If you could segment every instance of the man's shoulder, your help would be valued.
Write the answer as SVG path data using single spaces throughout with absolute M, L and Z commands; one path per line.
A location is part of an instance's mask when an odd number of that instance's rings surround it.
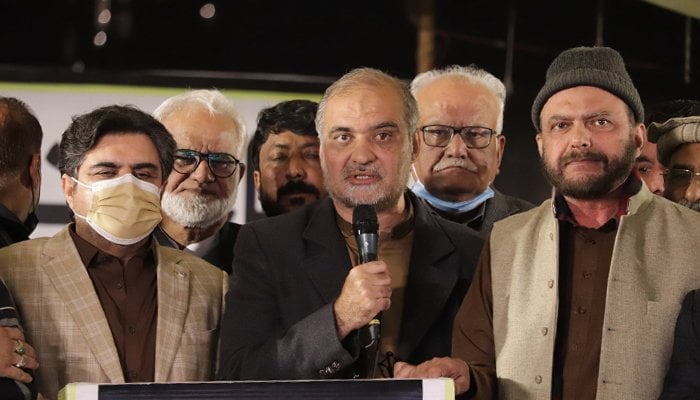
M 535 205 L 523 199 L 513 196 L 505 194 L 499 191 L 494 189 L 495 194 L 493 200 L 495 202 L 501 202 L 511 214 L 514 213 L 526 211 L 536 207 Z
M 554 214 L 552 208 L 551 199 L 547 199 L 538 206 L 533 206 L 533 207 L 518 213 L 513 214 L 494 223 L 494 229 L 501 229 L 513 230 L 522 228 L 537 221 L 541 221 L 544 218 L 554 218 Z
M 252 229 L 257 231 L 270 232 L 278 232 L 288 237 L 296 230 L 303 230 L 307 225 L 311 219 L 320 214 L 322 217 L 333 216 L 333 205 L 329 197 L 311 204 L 277 216 L 269 217 L 265 217 L 245 224 L 242 228 L 244 230 Z M 333 219 L 328 217 L 329 224 Z
M 158 264 L 163 268 L 167 270 L 174 269 L 178 266 L 182 266 L 187 268 L 195 275 L 201 277 L 206 276 L 219 281 L 224 273 L 220 268 L 213 265 L 201 258 L 197 256 L 181 250 L 161 245 L 157 245 L 158 259 Z
M 700 232 L 697 228 L 700 224 L 700 213 L 689 208 L 656 195 L 653 195 L 647 206 L 644 210 L 640 210 L 639 215 L 646 220 L 656 218 L 662 218 L 671 222 L 678 220 L 679 224 L 674 225 L 675 229 L 687 229 L 694 231 Z
M 45 251 L 60 253 L 64 253 L 66 249 L 66 243 L 72 242 L 65 228 L 52 237 L 43 237 L 26 240 L 14 243 L 0 249 L 0 251 L 4 254 L 22 253 L 28 256 L 35 255 Z
M 442 217 L 423 200 L 415 196 L 411 195 L 412 202 L 416 219 L 416 229 L 422 229 L 426 226 L 433 224 L 437 225 L 447 236 L 455 239 L 462 243 L 466 240 L 471 241 L 484 242 L 479 233 L 465 224 L 454 222 Z

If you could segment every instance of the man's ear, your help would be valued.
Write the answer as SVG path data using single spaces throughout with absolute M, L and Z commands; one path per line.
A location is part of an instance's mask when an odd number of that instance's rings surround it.
M 419 154 L 421 142 L 419 137 L 420 133 L 420 130 L 416 130 L 415 133 L 412 138 L 413 143 L 412 144 L 412 160 L 410 161 L 414 162 Z
M 241 162 L 238 167 L 239 179 L 239 183 L 244 180 L 246 168 L 246 166 L 245 164 Z
M 500 167 L 506 143 L 506 139 L 505 135 L 501 134 L 500 134 L 496 136 L 497 143 L 496 144 L 496 158 L 497 162 L 496 165 L 497 171 L 496 169 L 496 174 L 497 176 L 500 172 Z
M 538 133 L 535 137 L 536 142 L 538 150 L 540 157 L 542 157 L 543 153 L 543 149 L 542 138 L 541 133 Z
M 253 171 L 253 175 L 254 185 L 256 190 L 260 195 L 261 181 L 261 172 L 257 170 L 255 170 Z
M 70 176 L 64 173 L 61 177 L 61 185 L 64 197 L 68 205 L 72 210 L 73 207 L 73 194 L 76 183 L 75 183 Z

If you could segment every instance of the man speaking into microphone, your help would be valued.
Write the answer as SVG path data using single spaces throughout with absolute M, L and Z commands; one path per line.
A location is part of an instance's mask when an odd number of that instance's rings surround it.
M 453 319 L 471 281 L 472 272 L 483 243 L 470 228 L 439 218 L 407 190 L 406 186 L 415 149 L 413 138 L 418 117 L 415 101 L 402 81 L 376 70 L 362 67 L 350 72 L 328 87 L 320 103 L 315 123 L 320 137 L 320 161 L 329 198 L 287 214 L 254 222 L 244 226 L 239 233 L 222 326 L 219 378 L 230 380 L 263 379 L 305 379 L 391 377 L 395 359 L 415 363 L 450 354 Z M 376 212 L 378 231 L 376 262 L 361 256 L 353 226 L 353 212 L 361 205 L 371 205 Z M 381 313 L 380 333 L 376 342 L 366 340 L 367 332 Z

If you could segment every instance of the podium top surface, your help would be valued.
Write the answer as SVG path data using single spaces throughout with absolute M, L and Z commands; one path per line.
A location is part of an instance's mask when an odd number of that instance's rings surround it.
M 184 399 L 204 399 L 208 400 L 239 399 L 271 400 L 322 399 L 347 400 L 381 398 L 385 400 L 398 399 L 406 399 L 455 400 L 454 383 L 450 378 L 417 380 L 413 379 L 336 380 L 260 381 L 245 381 L 227 382 L 223 381 L 205 382 L 102 384 L 88 383 L 72 383 L 65 386 L 59 393 L 59 400 L 127 400 Z

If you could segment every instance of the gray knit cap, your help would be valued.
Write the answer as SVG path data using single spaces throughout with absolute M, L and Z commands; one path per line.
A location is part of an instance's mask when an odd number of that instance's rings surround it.
M 541 133 L 540 118 L 541 110 L 548 99 L 557 92 L 569 88 L 579 86 L 591 86 L 603 89 L 617 96 L 627 104 L 634 114 L 635 122 L 640 123 L 644 121 L 644 109 L 638 92 L 625 68 L 624 62 L 620 54 L 614 49 L 607 47 L 578 47 L 566 50 L 556 57 L 547 70 L 545 83 L 535 99 L 531 111 L 532 121 L 537 131 Z
M 696 143 L 700 142 L 700 116 L 691 116 L 687 117 L 671 118 L 662 123 L 653 122 L 649 126 L 647 135 L 650 141 L 657 143 L 657 157 L 663 165 L 668 166 L 672 155 L 678 146 L 685 143 Z

